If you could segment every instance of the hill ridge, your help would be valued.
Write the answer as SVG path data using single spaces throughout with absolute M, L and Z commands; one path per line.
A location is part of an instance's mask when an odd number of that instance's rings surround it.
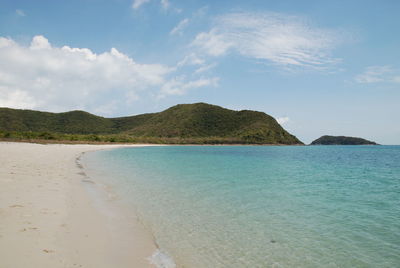
M 178 104 L 160 112 L 110 118 L 102 117 L 80 110 L 58 113 L 44 112 L 32 110 L 25 110 L 6 108 L 0 108 L 0 129 L 1 133 L 10 132 L 28 133 L 37 132 L 48 132 L 53 134 L 98 135 L 111 135 L 139 140 L 146 138 L 169 140 L 179 143 L 188 143 L 194 141 L 200 143 L 231 143 L 256 144 L 304 144 L 281 127 L 273 117 L 263 112 L 248 110 L 235 111 L 218 106 L 201 102 L 190 104 Z

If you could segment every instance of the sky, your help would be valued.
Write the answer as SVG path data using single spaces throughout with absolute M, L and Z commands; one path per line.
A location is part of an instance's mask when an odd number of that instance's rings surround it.
M 161 111 L 175 104 L 205 102 L 236 110 L 248 109 L 262 111 L 276 118 L 283 127 L 307 144 L 323 135 L 340 135 L 362 137 L 383 144 L 400 144 L 400 0 L 279 1 L 231 0 L 208 1 L 179 0 L 78 0 L 61 1 L 47 0 L 0 0 L 0 107 L 6 107 L 56 112 L 83 110 L 106 117 L 124 116 Z

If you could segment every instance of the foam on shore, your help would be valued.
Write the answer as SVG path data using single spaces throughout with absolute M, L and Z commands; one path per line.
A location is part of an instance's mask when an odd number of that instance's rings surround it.
M 155 265 L 158 268 L 176 268 L 176 265 L 173 259 L 166 253 L 159 249 L 157 249 L 152 255 L 149 259 L 150 263 Z

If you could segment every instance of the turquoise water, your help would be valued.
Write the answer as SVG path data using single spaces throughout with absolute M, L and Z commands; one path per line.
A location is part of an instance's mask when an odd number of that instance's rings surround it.
M 157 147 L 127 148 L 91 153 L 85 157 L 85 163 L 95 177 L 115 186 L 115 191 L 138 212 L 145 224 L 151 229 L 160 248 L 174 259 L 178 267 L 379 267 L 400 267 L 400 146 L 175 146 Z

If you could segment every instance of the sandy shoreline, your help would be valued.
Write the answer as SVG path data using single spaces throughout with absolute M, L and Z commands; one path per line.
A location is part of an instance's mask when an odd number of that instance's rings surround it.
M 118 208 L 114 207 L 112 201 L 105 199 L 101 199 L 100 207 L 109 206 L 109 214 L 105 210 L 99 209 L 99 205 L 88 192 L 85 185 L 92 182 L 85 181 L 85 177 L 76 160 L 83 152 L 120 147 L 125 145 L 63 145 L 57 144 L 45 145 L 26 143 L 16 143 L 0 142 L 0 267 L 9 268 L 42 267 L 105 267 L 155 267 L 149 263 L 148 259 L 157 249 L 152 236 L 140 223 L 134 214 L 118 213 Z

